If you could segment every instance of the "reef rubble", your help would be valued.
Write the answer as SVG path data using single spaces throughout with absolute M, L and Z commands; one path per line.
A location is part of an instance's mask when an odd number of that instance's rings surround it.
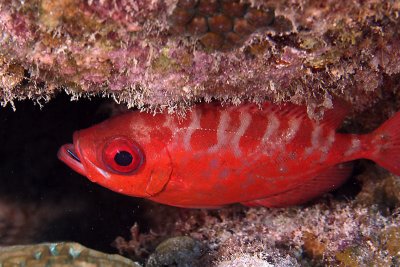
M 199 261 L 205 266 L 216 266 L 220 267 L 233 266 L 362 266 L 372 263 L 377 266 L 397 266 L 400 262 L 400 230 L 399 205 L 389 212 L 375 204 L 369 206 L 360 204 L 356 201 L 334 199 L 330 194 L 313 204 L 306 206 L 281 209 L 249 208 L 238 206 L 232 206 L 217 210 L 190 210 L 178 211 L 174 208 L 155 205 L 149 215 L 153 218 L 154 227 L 151 233 L 132 236 L 133 242 L 119 237 L 115 244 L 121 253 L 133 259 L 139 259 L 134 252 L 140 248 L 154 251 L 155 245 L 166 239 L 162 244 L 163 250 L 157 248 L 151 257 L 155 257 L 173 262 L 179 266 L 187 266 L 181 262 L 172 260 L 179 258 L 185 259 L 190 258 L 194 267 Z M 176 245 L 172 240 L 180 241 L 177 236 L 188 236 L 203 243 L 204 253 L 200 258 L 191 256 L 195 252 L 176 251 L 176 248 L 185 245 Z M 154 219 L 157 214 L 168 214 L 173 216 L 163 217 L 163 225 L 157 224 L 160 219 Z M 183 243 L 188 242 L 186 237 Z

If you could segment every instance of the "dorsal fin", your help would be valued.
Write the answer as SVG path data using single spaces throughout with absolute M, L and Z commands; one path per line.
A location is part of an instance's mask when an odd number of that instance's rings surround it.
M 284 117 L 288 117 L 305 118 L 309 119 L 307 112 L 306 106 L 301 105 L 297 105 L 289 102 L 286 102 L 279 104 L 274 103 L 270 102 L 266 102 L 261 106 L 264 110 L 273 112 L 278 115 Z
M 334 98 L 332 102 L 333 102 L 333 107 L 334 108 L 325 110 L 323 118 L 320 122 L 320 124 L 322 124 L 332 128 L 337 129 L 342 123 L 344 119 L 347 115 L 350 109 L 350 107 L 348 103 L 347 103 L 343 100 L 336 98 Z
M 342 123 L 344 119 L 350 110 L 350 106 L 343 100 L 336 98 L 335 97 L 332 101 L 333 108 L 329 109 L 325 109 L 324 114 L 321 120 L 317 121 L 318 124 L 327 126 L 329 128 L 337 129 Z M 273 112 L 279 116 L 284 117 L 300 118 L 308 120 L 313 120 L 308 114 L 306 105 L 298 105 L 288 102 L 280 104 L 277 104 L 267 101 L 261 106 L 263 110 Z
M 349 105 L 343 100 L 336 98 L 332 99 L 333 108 L 325 110 L 322 119 L 317 122 L 320 124 L 325 125 L 329 128 L 337 129 L 342 123 L 347 114 L 350 109 Z M 306 106 L 298 105 L 290 103 L 284 103 L 280 105 L 276 104 L 268 104 L 264 105 L 264 108 L 267 108 L 276 113 L 282 116 L 291 117 L 296 117 L 301 118 L 310 119 Z

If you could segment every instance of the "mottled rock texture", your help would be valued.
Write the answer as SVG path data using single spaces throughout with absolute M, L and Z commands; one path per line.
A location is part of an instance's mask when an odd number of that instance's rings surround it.
M 17 99 L 28 97 L 39 101 L 46 100 L 63 88 L 77 97 L 89 93 L 112 95 L 115 99 L 140 108 L 151 107 L 168 107 L 172 111 L 177 107 L 201 99 L 209 100 L 216 98 L 237 103 L 245 99 L 256 101 L 266 99 L 299 103 L 307 103 L 311 114 L 317 108 L 323 107 L 330 108 L 332 96 L 339 96 L 350 101 L 355 109 L 362 110 L 383 98 L 392 96 L 397 90 L 400 68 L 399 1 L 365 1 L 257 0 L 248 1 L 204 0 L 62 0 L 58 1 L 42 0 L 1 0 L 0 5 L 0 99 L 3 105 Z
M 111 266 L 118 267 L 141 267 L 140 264 L 131 261 L 118 255 L 105 254 L 85 247 L 77 243 L 45 243 L 33 245 L 0 247 L 0 262 L 1 266 L 50 266 L 55 267 L 60 266 L 103 267 L 107 267 Z
M 389 214 L 384 215 L 375 205 L 365 206 L 357 204 L 353 201 L 338 201 L 332 198 L 327 198 L 313 205 L 281 209 L 251 208 L 246 208 L 239 206 L 232 206 L 217 210 L 182 210 L 171 216 L 161 216 L 161 214 L 173 214 L 173 210 L 178 208 L 157 206 L 152 210 L 153 222 L 157 215 L 162 224 L 153 226 L 158 234 L 152 233 L 152 236 L 161 239 L 167 236 L 187 235 L 204 243 L 206 252 L 202 259 L 204 266 L 312 266 L 367 266 L 371 264 L 375 266 L 398 266 L 400 262 L 400 242 L 399 210 L 398 206 Z M 140 248 L 149 248 L 149 234 L 145 234 L 141 237 L 132 236 L 133 241 L 117 242 L 120 253 L 137 260 L 134 251 Z M 177 257 L 176 252 L 170 251 L 165 251 L 164 258 Z M 194 263 L 196 258 L 192 257 Z

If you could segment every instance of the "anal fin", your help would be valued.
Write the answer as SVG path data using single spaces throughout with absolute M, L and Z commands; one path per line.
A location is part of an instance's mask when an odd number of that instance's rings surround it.
M 241 204 L 248 206 L 280 207 L 284 207 L 302 204 L 315 198 L 325 193 L 337 188 L 344 183 L 344 182 L 349 176 L 352 170 L 352 163 L 342 163 L 329 168 L 319 174 L 311 179 L 307 179 L 305 183 L 301 184 L 297 187 L 284 192 L 265 198 L 242 203 Z

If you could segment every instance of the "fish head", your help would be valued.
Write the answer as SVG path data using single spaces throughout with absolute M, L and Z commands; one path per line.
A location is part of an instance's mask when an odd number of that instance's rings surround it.
M 150 137 L 150 133 L 146 135 L 135 130 L 134 123 L 134 117 L 128 114 L 112 118 L 89 128 L 77 131 L 73 135 L 73 144 L 66 144 L 61 147 L 58 152 L 58 158 L 74 170 L 92 181 L 116 192 L 138 197 L 150 197 L 161 192 L 169 181 L 172 170 L 170 157 L 164 142 Z M 143 129 L 140 125 L 136 129 Z

